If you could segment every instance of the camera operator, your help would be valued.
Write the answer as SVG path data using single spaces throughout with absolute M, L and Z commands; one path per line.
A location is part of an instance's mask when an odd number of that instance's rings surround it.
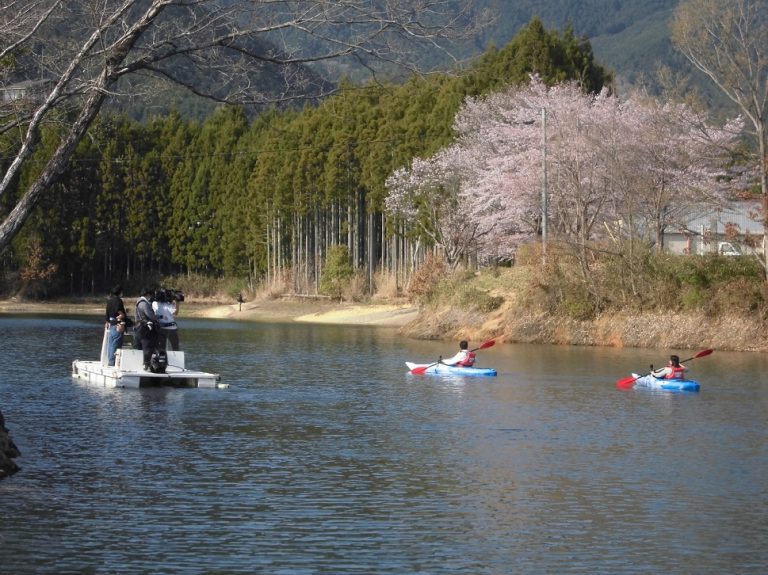
M 150 363 L 152 355 L 155 351 L 158 341 L 157 318 L 150 302 L 153 292 L 151 288 L 145 287 L 140 291 L 141 296 L 136 303 L 134 339 L 134 347 L 142 350 L 143 354 L 143 369 L 150 372 Z
M 168 341 L 174 351 L 180 351 L 178 328 L 175 317 L 179 310 L 178 302 L 184 301 L 184 294 L 178 290 L 166 289 L 161 288 L 156 291 L 152 307 L 158 319 L 158 348 L 166 350 Z

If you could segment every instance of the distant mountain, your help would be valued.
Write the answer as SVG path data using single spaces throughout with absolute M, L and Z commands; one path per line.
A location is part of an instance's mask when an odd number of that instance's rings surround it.
M 484 49 L 491 44 L 502 46 L 509 42 L 533 17 L 538 16 L 547 28 L 561 30 L 570 25 L 577 37 L 585 37 L 589 39 L 599 60 L 615 72 L 620 83 L 634 84 L 639 78 L 651 75 L 660 63 L 678 68 L 683 61 L 670 42 L 669 22 L 680 0 L 476 0 L 497 13 L 498 19 L 486 29 L 479 41 L 480 47 Z
M 597 60 L 614 73 L 619 94 L 625 92 L 633 86 L 642 84 L 654 91 L 659 88 L 657 72 L 662 65 L 689 82 L 706 103 L 713 108 L 724 108 L 724 99 L 710 82 L 694 71 L 689 63 L 671 42 L 670 23 L 680 0 L 476 0 L 479 8 L 489 8 L 497 13 L 497 18 L 474 43 L 474 49 L 481 53 L 491 45 L 504 46 L 537 15 L 548 29 L 563 30 L 568 26 L 572 27 L 575 36 L 589 39 Z
M 723 98 L 709 82 L 696 75 L 687 61 L 672 45 L 669 25 L 680 0 L 471 0 L 473 13 L 480 14 L 487 10 L 496 16 L 481 33 L 458 49 L 460 58 L 467 60 L 480 55 L 492 46 L 503 48 L 535 17 L 539 17 L 547 29 L 563 31 L 570 26 L 575 36 L 587 38 L 590 42 L 597 60 L 613 72 L 618 93 L 625 93 L 634 86 L 642 84 L 654 91 L 658 90 L 657 70 L 663 66 L 685 79 L 686 87 L 693 86 L 711 108 L 724 108 Z M 116 108 L 140 118 L 153 113 L 163 113 L 171 106 L 190 116 L 205 117 L 217 106 L 213 103 L 193 97 L 178 88 L 157 85 L 143 100 L 116 104 Z M 332 84 L 345 75 L 354 81 L 362 79 L 360 59 L 347 59 L 308 67 L 308 73 L 317 75 L 318 84 L 325 80 Z M 440 60 L 440 56 L 422 53 L 415 55 L 425 66 L 440 69 L 451 64 Z M 206 78 L 201 76 L 198 83 L 205 84 Z M 468 0 L 453 0 L 458 4 L 463 4 Z M 268 86 L 270 78 L 261 78 Z

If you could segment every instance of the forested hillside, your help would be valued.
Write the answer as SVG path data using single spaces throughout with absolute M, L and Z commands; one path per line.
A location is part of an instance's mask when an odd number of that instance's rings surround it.
M 200 124 L 173 113 L 142 124 L 124 117 L 104 116 L 92 128 L 50 196 L 46 196 L 4 257 L 4 270 L 16 273 L 8 285 L 23 283 L 28 296 L 102 291 L 117 278 L 139 282 L 166 274 L 200 274 L 274 281 L 285 276 L 297 292 L 317 292 L 329 248 L 339 244 L 346 246 L 353 268 L 361 270 L 365 284 L 372 288 L 375 272 L 385 270 L 406 279 L 431 247 L 424 239 L 396 229 L 398 220 L 384 215 L 385 181 L 395 169 L 408 165 L 414 156 L 428 156 L 452 141 L 454 116 L 465 97 L 524 82 L 537 70 L 550 82 L 585 76 L 589 90 L 599 91 L 608 77 L 594 60 L 589 46 L 570 35 L 547 30 L 535 20 L 502 50 L 492 50 L 462 74 L 414 77 L 402 85 L 358 87 L 349 83 L 339 95 L 300 111 L 274 111 L 251 121 L 242 108 L 223 108 Z M 36 174 L 35 162 L 21 176 L 17 187 L 22 190 Z M 44 131 L 38 158 L 52 154 Z M 14 147 L 12 137 L 4 145 Z
M 464 68 L 428 75 L 414 75 L 401 83 L 343 81 L 337 94 L 299 109 L 276 108 L 252 117 L 246 107 L 223 106 L 200 122 L 178 113 L 158 115 L 143 123 L 124 115 L 100 114 L 35 209 L 3 255 L 2 290 L 32 297 L 101 293 L 118 280 L 129 290 L 165 277 L 234 278 L 242 288 L 264 285 L 306 294 L 340 295 L 341 278 L 369 296 L 387 281 L 401 294 L 405 286 L 435 285 L 430 273 L 443 265 L 505 264 L 517 257 L 520 246 L 539 245 L 544 256 L 550 244 L 578 267 L 578 302 L 565 303 L 579 314 L 597 314 L 611 302 L 593 285 L 600 252 L 622 262 L 621 298 L 640 298 L 645 254 L 662 249 L 665 228 L 684 225 L 686 216 L 702 206 L 721 206 L 734 194 L 749 195 L 755 176 L 737 147 L 744 120 L 714 126 L 705 113 L 682 103 L 637 94 L 623 100 L 604 88 L 612 83 L 612 75 L 596 60 L 590 43 L 571 29 L 551 30 L 536 17 L 505 46 L 490 48 Z M 0 202 L 0 212 L 9 213 L 17 197 L 33 183 L 57 144 L 57 123 L 41 125 L 38 146 Z M 0 143 L 10 159 L 20 144 L 9 131 Z

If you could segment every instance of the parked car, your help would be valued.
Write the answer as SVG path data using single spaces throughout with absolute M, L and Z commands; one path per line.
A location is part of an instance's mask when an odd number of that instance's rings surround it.
M 742 254 L 732 243 L 728 242 L 718 242 L 718 254 L 724 256 L 741 256 Z

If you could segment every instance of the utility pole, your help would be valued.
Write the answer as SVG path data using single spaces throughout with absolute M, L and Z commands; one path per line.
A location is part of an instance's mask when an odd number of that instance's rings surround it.
M 547 112 L 546 108 L 541 108 L 542 124 L 542 180 L 541 203 L 541 221 L 542 243 L 542 256 L 545 263 L 546 257 L 548 218 L 548 184 L 547 161 Z

